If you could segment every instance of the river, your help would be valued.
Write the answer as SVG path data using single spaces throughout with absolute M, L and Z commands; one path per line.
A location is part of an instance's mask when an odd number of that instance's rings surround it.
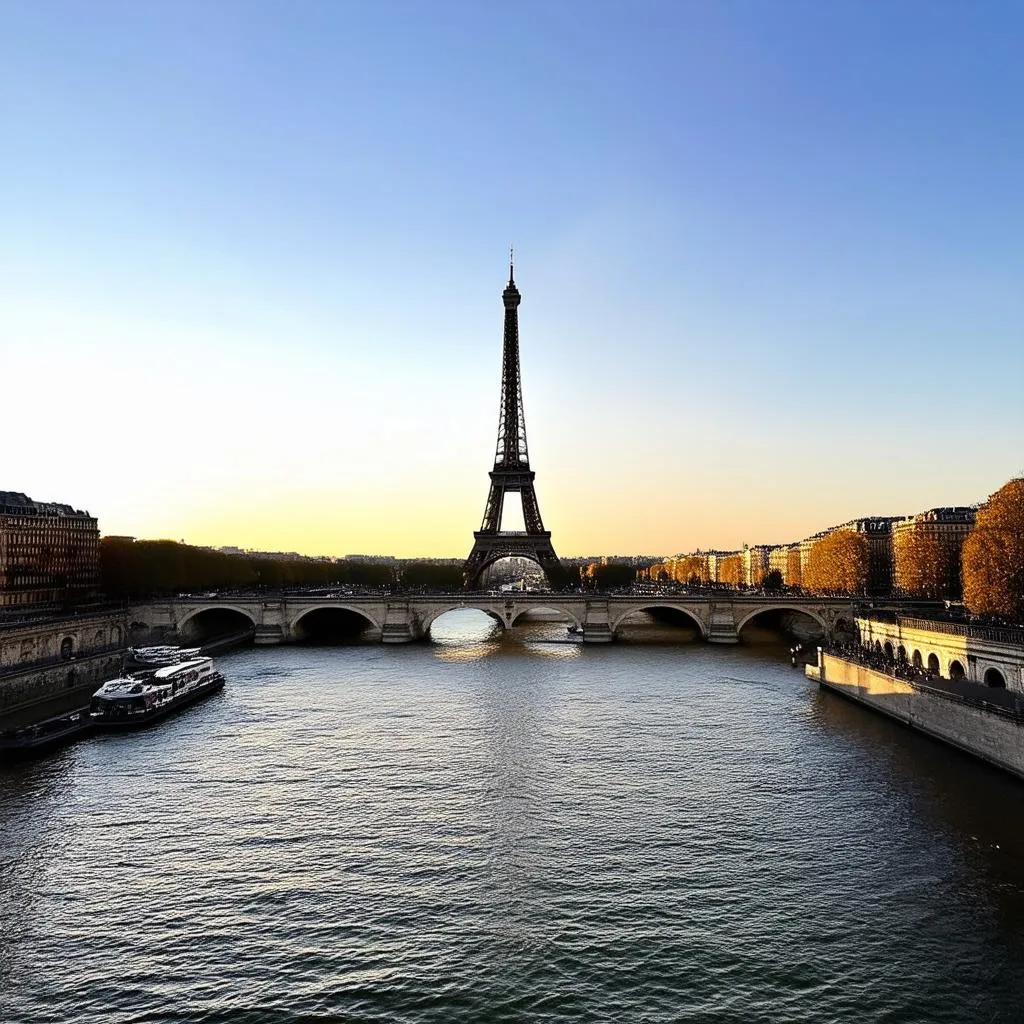
M 768 640 L 750 648 L 671 643 L 588 646 L 567 642 L 563 627 L 543 622 L 501 636 L 478 612 L 453 612 L 437 623 L 433 645 L 251 648 L 219 659 L 229 683 L 223 692 L 144 732 L 91 737 L 45 759 L 0 770 L 0 1020 L 7 1022 L 467 1022 L 1009 1022 L 1024 1019 L 1024 785 L 818 688 L 789 666 L 784 647 Z

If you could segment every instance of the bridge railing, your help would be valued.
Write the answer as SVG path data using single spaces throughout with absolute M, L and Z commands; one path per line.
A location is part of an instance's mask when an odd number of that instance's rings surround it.
M 897 615 L 898 625 L 902 628 L 930 631 L 959 636 L 969 639 L 982 640 L 1013 645 L 1024 645 L 1024 628 L 991 626 L 943 620 L 926 619 Z

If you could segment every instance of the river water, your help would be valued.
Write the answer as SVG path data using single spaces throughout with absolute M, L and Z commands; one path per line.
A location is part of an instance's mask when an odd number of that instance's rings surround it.
M 550 623 L 496 636 L 478 613 L 456 611 L 437 623 L 434 645 L 254 649 L 220 659 L 229 681 L 224 692 L 145 732 L 92 737 L 44 759 L 0 772 L 0 1022 L 482 1022 L 1021 1021 L 1024 1007 L 1024 785 L 809 684 L 774 644 L 734 648 L 672 643 L 583 648 Z

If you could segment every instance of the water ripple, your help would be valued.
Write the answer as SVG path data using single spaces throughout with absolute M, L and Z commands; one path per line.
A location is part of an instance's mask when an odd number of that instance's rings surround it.
M 463 643 L 455 629 L 444 647 L 253 650 L 223 659 L 230 683 L 223 695 L 144 733 L 96 738 L 0 775 L 0 1019 L 6 1022 L 409 1022 L 482 1022 L 1014 1021 L 1024 987 L 1024 788 L 977 763 L 815 690 L 774 651 L 682 646 L 588 648 L 497 637 Z

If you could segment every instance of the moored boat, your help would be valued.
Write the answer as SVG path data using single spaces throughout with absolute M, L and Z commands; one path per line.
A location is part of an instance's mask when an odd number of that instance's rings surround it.
M 86 734 L 92 727 L 92 721 L 87 708 L 79 708 L 33 724 L 0 732 L 0 760 L 6 761 L 35 756 L 53 750 Z
M 221 689 L 224 684 L 224 676 L 213 668 L 212 658 L 201 657 L 160 668 L 145 678 L 127 676 L 107 681 L 93 696 L 90 707 L 90 718 L 97 726 L 119 728 L 147 724 L 202 697 Z

